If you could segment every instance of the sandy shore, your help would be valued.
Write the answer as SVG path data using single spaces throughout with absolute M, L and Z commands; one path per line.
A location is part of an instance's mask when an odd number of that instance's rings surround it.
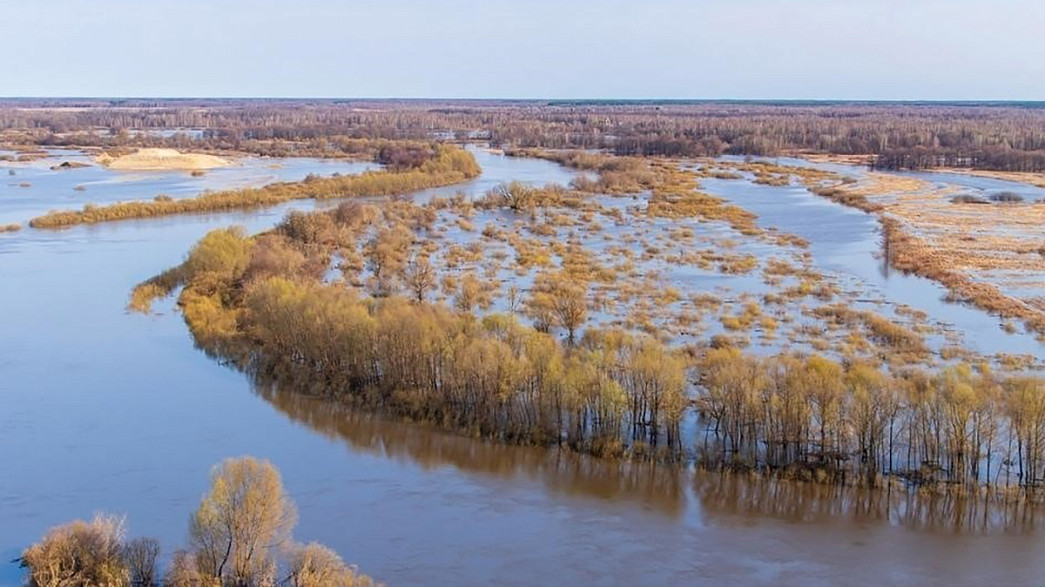
M 141 171 L 150 170 L 202 170 L 231 166 L 233 161 L 212 155 L 192 153 L 182 153 L 174 149 L 146 148 L 139 150 L 135 153 L 118 157 L 113 157 L 104 153 L 95 158 L 98 163 L 112 169 Z

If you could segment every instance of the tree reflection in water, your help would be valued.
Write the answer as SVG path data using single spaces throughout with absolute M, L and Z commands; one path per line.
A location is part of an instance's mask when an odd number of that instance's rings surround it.
M 255 392 L 287 416 L 330 438 L 344 440 L 352 450 L 394 459 L 405 459 L 426 469 L 450 466 L 469 474 L 508 478 L 519 477 L 541 482 L 554 491 L 566 494 L 610 500 L 635 500 L 651 510 L 670 517 L 681 516 L 686 506 L 685 482 L 689 474 L 687 470 L 655 463 L 604 460 L 563 450 L 505 445 L 444 432 L 424 423 L 397 422 L 358 410 L 343 402 L 283 389 L 273 383 L 255 380 Z
M 563 450 L 503 445 L 449 433 L 422 423 L 397 422 L 353 408 L 344 402 L 283 389 L 271 381 L 255 380 L 254 391 L 286 416 L 327 437 L 344 441 L 351 450 L 412 463 L 426 469 L 453 467 L 468 474 L 508 479 L 517 477 L 539 482 L 551 490 L 566 495 L 611 501 L 626 500 L 637 502 L 649 511 L 676 519 L 684 515 L 688 507 L 696 505 L 705 518 L 772 518 L 799 523 L 828 523 L 835 521 L 858 523 L 886 523 L 924 531 L 966 533 L 1029 532 L 1036 527 L 1036 507 L 1023 500 L 1008 500 L 952 493 L 930 493 L 893 486 L 878 489 L 773 479 L 757 473 L 720 472 L 646 462 L 624 462 L 600 459 Z

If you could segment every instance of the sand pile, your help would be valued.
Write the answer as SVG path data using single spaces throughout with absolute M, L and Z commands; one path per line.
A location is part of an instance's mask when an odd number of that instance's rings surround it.
M 232 165 L 232 161 L 212 155 L 189 153 L 182 153 L 174 149 L 152 148 L 143 148 L 132 154 L 116 157 L 104 153 L 95 158 L 98 163 L 112 169 L 123 170 L 199 170 L 217 168 Z

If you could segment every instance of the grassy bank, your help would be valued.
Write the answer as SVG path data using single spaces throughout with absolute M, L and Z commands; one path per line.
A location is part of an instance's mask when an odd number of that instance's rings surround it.
M 1045 334 L 1045 314 L 1021 301 L 1005 295 L 995 286 L 988 283 L 978 282 L 952 268 L 948 260 L 937 252 L 937 246 L 911 235 L 903 229 L 901 221 L 884 216 L 881 220 L 890 265 L 902 271 L 937 281 L 946 287 L 953 299 L 971 304 L 979 308 L 1002 317 L 1022 320 L 1031 331 Z

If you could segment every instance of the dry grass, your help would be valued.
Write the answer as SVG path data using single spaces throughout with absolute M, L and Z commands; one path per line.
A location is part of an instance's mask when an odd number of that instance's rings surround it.
M 938 241 L 930 242 L 913 236 L 894 218 L 884 218 L 883 223 L 888 247 L 890 264 L 900 270 L 935 280 L 947 287 L 953 299 L 964 301 L 1005 318 L 1019 318 L 1034 332 L 1045 333 L 1045 312 L 1019 299 L 1006 295 L 994 284 L 974 280 L 960 270 L 955 258 L 969 253 L 952 252 Z
M 869 173 L 861 181 L 824 184 L 809 187 L 814 193 L 879 216 L 883 224 L 888 262 L 897 269 L 937 281 L 947 287 L 953 299 L 966 302 L 1005 318 L 1021 319 L 1031 330 L 1045 334 L 1045 308 L 1036 307 L 1032 299 L 1022 299 L 1002 292 L 1006 282 L 1003 275 L 1045 279 L 1045 257 L 1041 253 L 1041 227 L 1045 225 L 1045 205 L 1018 203 L 982 203 L 956 193 L 954 188 L 940 188 L 921 179 L 884 173 Z

